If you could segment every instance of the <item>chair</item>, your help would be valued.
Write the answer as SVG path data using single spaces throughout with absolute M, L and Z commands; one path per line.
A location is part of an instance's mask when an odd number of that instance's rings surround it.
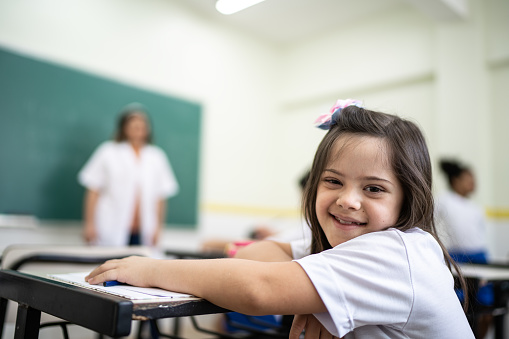
M 508 308 L 509 296 L 509 284 L 503 280 L 494 280 L 489 283 L 493 299 L 491 303 L 482 302 L 480 292 L 482 283 L 480 278 L 470 277 L 464 277 L 468 288 L 468 308 L 466 312 L 467 318 L 474 333 L 477 337 L 480 331 L 479 324 L 479 319 L 484 315 L 491 315 L 493 318 L 493 323 L 495 330 L 495 339 L 504 338 L 505 328 L 504 330 L 505 317 L 509 312 Z M 486 264 L 469 264 L 474 265 L 497 268 L 509 268 L 508 264 L 504 262 L 491 262 Z M 455 276 L 455 289 L 461 292 L 461 289 L 458 278 Z M 462 298 L 460 293 L 460 300 Z
M 60 273 L 91 270 L 106 260 L 120 258 L 132 255 L 151 256 L 152 250 L 147 247 L 102 247 L 80 246 L 36 245 L 11 245 L 6 248 L 2 254 L 1 268 L 21 271 L 33 274 Z M 8 300 L 0 300 L 0 338 L 2 337 L 4 326 L 6 322 L 14 322 L 15 318 L 15 307 L 8 307 Z M 68 333 L 66 323 L 57 318 L 46 314 L 41 317 L 41 328 L 53 325 L 57 325 L 62 327 L 63 337 L 68 339 Z M 8 312 L 9 308 L 13 311 Z
M 226 322 L 230 328 L 237 329 L 243 333 L 235 334 L 220 333 L 200 327 L 195 317 L 190 317 L 193 326 L 197 331 L 215 336 L 222 339 L 242 338 L 247 339 L 284 338 L 288 338 L 289 333 L 293 319 L 293 315 L 287 315 L 283 316 L 280 324 L 275 324 L 253 316 L 241 315 L 246 321 L 240 322 L 226 312 L 225 317 Z M 228 257 L 222 252 L 213 252 L 209 251 L 205 252 L 171 250 L 167 249 L 165 253 L 167 257 L 171 257 L 177 259 L 218 259 Z M 174 318 L 174 329 L 171 335 L 159 333 L 160 337 L 173 338 L 178 338 L 180 325 L 180 318 Z

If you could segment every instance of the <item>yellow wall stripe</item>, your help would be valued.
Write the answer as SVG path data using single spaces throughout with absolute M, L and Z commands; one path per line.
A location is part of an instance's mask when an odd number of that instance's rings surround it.
M 509 208 L 486 208 L 486 214 L 488 218 L 493 219 L 509 219 Z
M 273 217 L 283 217 L 298 218 L 300 215 L 300 210 L 295 208 L 278 208 L 255 206 L 229 205 L 229 204 L 206 203 L 202 205 L 202 210 L 206 212 L 221 213 L 244 215 L 268 216 Z
M 268 216 L 273 217 L 283 217 L 296 218 L 300 217 L 300 210 L 296 208 L 280 208 L 256 206 L 249 206 L 225 204 L 213 203 L 207 203 L 202 205 L 202 210 L 206 212 L 220 213 L 242 215 Z M 488 208 L 486 210 L 486 216 L 490 219 L 509 219 L 509 208 Z

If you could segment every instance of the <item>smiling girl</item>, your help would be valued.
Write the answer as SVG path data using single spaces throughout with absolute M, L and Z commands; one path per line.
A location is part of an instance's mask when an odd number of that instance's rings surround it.
M 296 245 L 266 241 L 253 244 L 239 251 L 236 259 L 202 260 L 198 261 L 160 260 L 134 257 L 106 262 L 87 277 L 88 283 L 95 284 L 108 280 L 116 280 L 139 286 L 154 286 L 200 296 L 222 307 L 247 314 L 297 314 L 290 337 L 296 339 L 305 328 L 307 338 L 474 338 L 454 289 L 453 277 L 448 266 L 450 259 L 436 236 L 433 218 L 433 200 L 431 190 L 431 165 L 424 137 L 416 125 L 398 117 L 361 108 L 359 101 L 339 100 L 329 113 L 319 118 L 320 127 L 329 130 L 317 149 L 303 200 L 304 214 L 313 234 L 310 255 L 295 259 Z

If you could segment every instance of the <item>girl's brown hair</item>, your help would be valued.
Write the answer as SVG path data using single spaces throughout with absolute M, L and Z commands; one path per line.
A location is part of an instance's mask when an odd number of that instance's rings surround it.
M 432 235 L 442 248 L 445 260 L 449 268 L 453 265 L 460 276 L 462 288 L 466 291 L 465 282 L 456 263 L 452 260 L 439 238 L 435 227 L 434 214 L 434 201 L 432 193 L 432 168 L 428 150 L 425 139 L 418 126 L 411 122 L 394 115 L 369 110 L 355 106 L 348 106 L 335 116 L 332 126 L 319 144 L 312 166 L 309 179 L 303 195 L 303 210 L 305 218 L 311 229 L 313 236 L 311 248 L 311 253 L 318 253 L 331 247 L 319 223 L 316 213 L 316 206 L 317 192 L 322 174 L 327 164 L 331 162 L 332 150 L 337 139 L 345 134 L 352 135 L 376 137 L 386 141 L 389 149 L 389 161 L 403 189 L 404 195 L 403 203 L 398 220 L 393 227 L 403 231 L 418 227 Z

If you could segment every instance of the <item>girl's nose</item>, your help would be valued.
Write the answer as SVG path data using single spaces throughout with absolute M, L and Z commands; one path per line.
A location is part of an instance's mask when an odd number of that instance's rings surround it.
M 339 193 L 338 198 L 336 201 L 336 204 L 344 209 L 358 210 L 361 206 L 361 198 L 358 193 L 354 190 L 351 189 L 347 190 L 343 190 Z

